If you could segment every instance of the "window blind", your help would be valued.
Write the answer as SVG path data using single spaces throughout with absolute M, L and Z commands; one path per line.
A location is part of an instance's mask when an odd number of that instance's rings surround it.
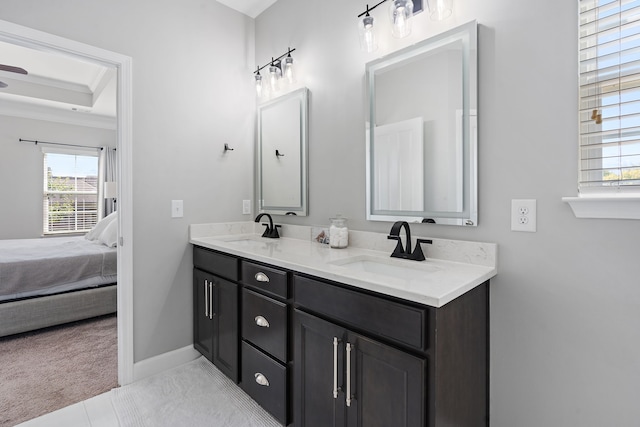
M 53 234 L 83 232 L 90 230 L 97 223 L 97 176 L 98 160 L 97 156 L 65 154 L 46 152 L 43 159 L 44 173 L 43 225 L 43 234 Z
M 579 189 L 581 193 L 633 192 L 640 193 L 640 0 L 579 0 L 579 78 L 580 162 Z

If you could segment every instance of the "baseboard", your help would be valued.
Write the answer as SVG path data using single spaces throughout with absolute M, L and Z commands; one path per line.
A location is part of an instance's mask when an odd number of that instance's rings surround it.
M 196 359 L 200 356 L 200 353 L 194 349 L 193 344 L 182 348 L 171 351 L 134 363 L 133 371 L 134 381 L 136 381 L 160 373 Z

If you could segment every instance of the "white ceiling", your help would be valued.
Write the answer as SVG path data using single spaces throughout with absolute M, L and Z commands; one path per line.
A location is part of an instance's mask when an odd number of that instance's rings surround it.
M 9 86 L 0 89 L 0 115 L 28 118 L 97 127 L 115 129 L 117 78 L 115 69 L 84 61 L 56 52 L 50 52 L 28 48 L 0 41 L 0 64 L 8 65 L 22 68 L 28 71 L 27 75 L 8 72 L 0 70 L 0 80 Z M 254 19 L 278 0 L 216 0 L 219 2 Z
M 0 114 L 109 128 L 115 126 L 117 77 L 115 69 L 77 59 L 60 53 L 37 50 L 0 41 L 0 63 L 25 69 L 29 73 L 25 75 L 0 70 L 0 80 L 9 86 L 5 88 L 0 88 Z
M 216 0 L 219 2 L 252 18 L 255 18 L 259 15 L 278 0 Z

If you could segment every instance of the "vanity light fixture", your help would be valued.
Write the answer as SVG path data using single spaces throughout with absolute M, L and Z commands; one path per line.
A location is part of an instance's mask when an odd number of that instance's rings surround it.
M 430 16 L 432 20 L 443 20 L 451 16 L 452 12 L 452 4 L 453 0 L 427 0 Z
M 360 43 L 362 51 L 369 53 L 375 51 L 377 48 L 377 41 L 373 29 L 374 19 L 369 13 L 370 9 L 367 3 L 366 10 L 363 14 L 358 16 L 359 19 L 358 24 Z
M 282 76 L 281 61 L 279 60 L 274 60 L 273 57 L 271 63 L 269 67 L 269 83 L 272 94 L 279 90 L 279 83 Z
M 260 68 L 258 68 L 255 75 L 255 80 L 257 96 L 260 97 L 261 97 L 262 93 L 262 76 L 260 73 Z
M 410 0 L 392 0 L 389 9 L 389 15 L 392 25 L 392 35 L 397 38 L 403 38 L 407 36 L 411 33 L 411 22 L 410 20 L 413 15 L 413 2 Z
M 297 49 L 288 48 L 288 51 L 276 58 L 272 58 L 270 62 L 260 67 L 258 67 L 254 73 L 257 97 L 261 97 L 265 88 L 263 84 L 263 78 L 259 71 L 269 66 L 268 85 L 266 88 L 272 93 L 277 92 L 280 87 L 280 82 L 283 78 L 282 60 L 284 57 L 284 76 L 286 83 L 291 84 L 296 81 L 293 59 L 290 54 Z
M 296 76 L 294 64 L 293 59 L 291 56 L 291 50 L 292 49 L 288 48 L 288 53 L 284 60 L 284 75 L 288 83 L 292 84 L 296 82 Z
M 399 38 L 403 38 L 409 35 L 411 31 L 411 18 L 415 11 L 422 11 L 422 0 L 418 0 L 415 6 L 412 0 L 391 0 L 389 8 L 389 16 L 392 26 L 392 36 Z M 369 53 L 377 49 L 377 43 L 374 31 L 374 19 L 369 13 L 388 0 L 382 0 L 370 8 L 367 3 L 365 12 L 358 15 L 358 26 L 361 49 L 365 52 Z
M 423 10 L 423 0 L 391 0 L 389 7 L 389 16 L 392 26 L 392 35 L 397 38 L 403 38 L 411 34 L 411 19 L 414 14 Z M 365 11 L 358 15 L 358 26 L 361 49 L 365 52 L 369 53 L 377 49 L 377 42 L 374 30 L 374 18 L 369 13 L 388 0 L 382 0 L 370 8 L 367 3 Z M 453 0 L 427 0 L 430 17 L 434 20 L 442 20 L 451 17 Z

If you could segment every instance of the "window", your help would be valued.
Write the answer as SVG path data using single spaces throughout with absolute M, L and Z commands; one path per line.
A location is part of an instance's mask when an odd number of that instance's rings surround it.
M 579 190 L 582 196 L 623 194 L 640 196 L 640 0 L 579 0 L 579 46 L 580 102 L 579 110 L 580 124 L 580 165 Z
M 79 154 L 48 151 L 44 152 L 44 186 L 43 209 L 43 234 L 62 234 L 88 231 L 96 224 L 98 215 L 97 207 L 98 203 L 98 154 Z

